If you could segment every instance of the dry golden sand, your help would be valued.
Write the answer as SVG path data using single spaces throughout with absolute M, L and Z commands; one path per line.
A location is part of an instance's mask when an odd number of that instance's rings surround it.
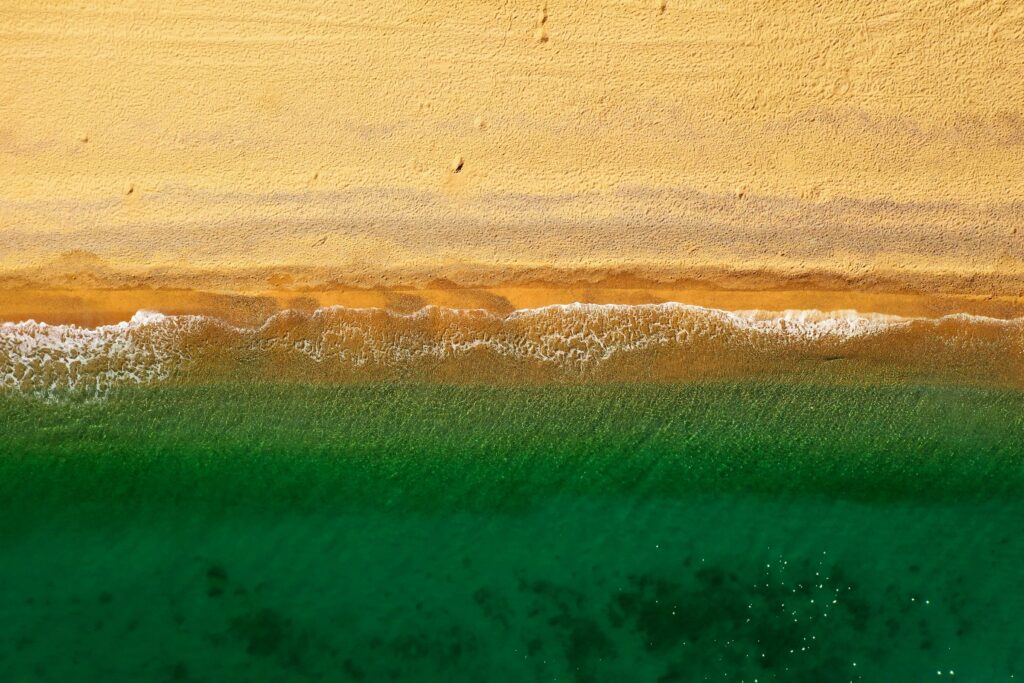
M 177 2 L 81 3 L 8 0 L 0 15 L 0 315 L 119 320 L 136 305 L 197 313 L 240 295 L 228 309 L 316 302 L 408 308 L 417 302 L 507 308 L 575 300 L 678 300 L 730 307 L 836 307 L 897 312 L 965 310 L 1015 315 L 1024 287 L 1024 9 L 1019 3 L 978 0 L 733 2 L 650 1 L 454 3 Z

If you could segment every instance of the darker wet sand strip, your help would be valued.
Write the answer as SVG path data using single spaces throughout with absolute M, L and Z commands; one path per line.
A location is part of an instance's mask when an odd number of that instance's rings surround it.
M 675 302 L 725 310 L 853 310 L 869 313 L 930 318 L 959 313 L 1006 319 L 1024 316 L 1024 297 L 983 295 L 890 293 L 803 289 L 742 290 L 657 287 L 645 288 L 586 286 L 560 287 L 536 286 L 501 286 L 485 288 L 448 287 L 304 290 L 277 289 L 246 292 L 228 292 L 185 289 L 99 289 L 89 288 L 35 289 L 0 289 L 0 321 L 16 322 L 30 319 L 51 324 L 72 324 L 90 327 L 129 320 L 138 310 L 153 310 L 169 315 L 199 315 L 216 317 L 237 325 L 259 325 L 274 313 L 289 308 L 307 313 L 321 307 L 380 308 L 401 313 L 413 312 L 425 306 L 483 309 L 499 315 L 522 309 L 577 302 L 628 305 Z

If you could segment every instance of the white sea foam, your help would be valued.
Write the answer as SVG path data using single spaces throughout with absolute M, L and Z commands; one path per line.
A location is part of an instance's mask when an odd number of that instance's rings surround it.
M 959 314 L 936 318 L 913 318 L 845 310 L 727 311 L 677 303 L 631 305 L 578 303 L 519 310 L 503 316 L 479 309 L 452 309 L 429 306 L 407 315 L 374 308 L 325 307 L 308 314 L 287 310 L 274 314 L 258 327 L 237 327 L 215 318 L 199 316 L 169 316 L 153 311 L 139 311 L 128 321 L 91 328 L 30 321 L 0 324 L 0 388 L 46 394 L 72 389 L 101 395 L 113 386 L 203 379 L 204 372 L 257 363 L 270 375 L 296 361 L 311 363 L 327 378 L 344 378 L 347 370 L 396 371 L 478 355 L 545 366 L 565 376 L 585 378 L 614 358 L 647 351 L 675 353 L 681 358 L 700 350 L 703 359 L 741 354 L 846 353 L 858 341 L 915 328 L 932 327 L 944 350 L 969 352 L 984 343 L 1020 355 L 1024 319 L 1002 320 Z M 971 338 L 972 331 L 991 331 L 983 338 Z

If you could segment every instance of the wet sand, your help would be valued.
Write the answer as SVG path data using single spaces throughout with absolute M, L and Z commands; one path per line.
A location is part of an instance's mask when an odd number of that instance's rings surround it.
M 558 288 L 546 286 L 480 287 L 309 290 L 205 291 L 174 289 L 0 289 L 0 321 L 16 322 L 25 320 L 92 327 L 130 320 L 138 310 L 149 310 L 171 315 L 201 315 L 219 318 L 236 325 L 259 325 L 275 312 L 290 309 L 308 313 L 320 307 L 378 308 L 406 314 L 427 306 L 486 310 L 501 315 L 515 310 L 570 303 L 631 304 L 675 302 L 725 310 L 812 310 L 829 311 L 846 310 L 909 317 L 935 318 L 958 313 L 1006 319 L 1024 316 L 1024 297 L 1012 296 L 860 292 L 836 290 L 752 290 L 645 288 L 586 286 Z

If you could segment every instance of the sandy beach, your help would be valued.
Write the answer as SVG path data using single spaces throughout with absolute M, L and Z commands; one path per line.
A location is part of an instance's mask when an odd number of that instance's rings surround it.
M 5 301 L 24 299 L 18 314 L 70 318 L 25 289 L 196 289 L 249 295 L 266 290 L 425 289 L 438 277 L 488 293 L 458 295 L 459 304 L 504 308 L 566 300 L 566 294 L 507 296 L 499 284 L 547 282 L 549 289 L 575 290 L 625 274 L 653 299 L 674 298 L 662 289 L 780 289 L 1018 297 L 1024 292 L 1024 80 L 1024 10 L 989 2 L 751 3 L 616 2 L 429 5 L 413 2 L 379 5 L 190 2 L 173 8 L 146 0 L 122 7 L 10 1 L 1 9 L 0 66 L 0 283 Z M 95 294 L 94 320 L 110 320 L 134 309 L 98 300 L 135 297 L 190 311 L 198 293 L 164 304 L 163 294 Z M 410 307 L 413 299 L 442 304 L 448 293 L 400 293 L 341 296 L 348 303 Z M 578 300 L 615 300 L 618 295 L 573 291 Z M 857 295 L 837 306 L 863 308 Z

